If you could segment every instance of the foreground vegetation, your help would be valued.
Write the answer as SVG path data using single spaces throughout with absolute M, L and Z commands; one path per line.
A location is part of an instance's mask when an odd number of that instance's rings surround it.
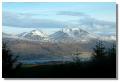
M 73 55 L 76 55 L 76 58 L 74 58 L 74 62 L 65 63 L 61 64 L 57 64 L 41 65 L 23 65 L 15 64 L 17 61 L 10 63 L 10 61 L 17 60 L 12 57 L 8 55 L 10 54 L 8 50 L 5 46 L 3 49 L 4 50 L 3 55 L 3 78 L 71 78 L 69 77 L 76 78 L 116 78 L 116 47 L 113 43 L 113 47 L 112 45 L 111 48 L 107 49 L 105 47 L 101 41 L 99 41 L 93 49 L 93 53 L 94 57 L 92 61 L 84 62 L 80 62 L 82 61 L 78 58 L 78 54 L 77 53 Z M 4 61 L 5 59 L 9 59 L 9 61 Z M 9 72 L 8 70 L 9 68 Z

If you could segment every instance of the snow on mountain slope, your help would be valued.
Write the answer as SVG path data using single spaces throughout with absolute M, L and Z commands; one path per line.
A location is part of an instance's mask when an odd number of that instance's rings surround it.
M 43 32 L 40 30 L 33 30 L 29 33 L 32 33 L 32 35 L 38 35 L 42 37 L 46 37 L 47 35 Z
M 24 37 L 27 33 L 28 32 L 24 32 L 17 35 L 19 37 Z
M 62 41 L 60 42 L 64 41 L 62 42 L 69 41 L 74 42 L 72 41 L 76 42 L 80 42 L 78 41 L 85 42 L 86 42 L 92 39 L 97 39 L 97 37 L 91 34 L 86 31 L 83 30 L 79 28 L 64 28 L 61 30 L 56 32 L 51 35 L 50 36 L 53 42 L 54 41 Z
M 50 41 L 55 42 L 68 42 L 73 40 L 72 37 L 71 37 L 66 33 L 62 31 L 58 31 L 54 33 L 49 36 Z
M 54 33 L 50 35 L 47 35 L 47 34 L 40 30 L 33 30 L 29 32 L 24 32 L 19 34 L 15 36 L 14 34 L 14 36 L 6 33 L 2 33 L 3 35 L 3 37 L 12 38 L 20 39 L 25 40 L 39 41 L 48 42 L 48 41 L 51 42 L 82 42 L 86 43 L 93 40 L 97 40 L 110 41 L 115 41 L 116 39 L 116 35 L 108 35 L 110 36 L 103 35 L 99 35 L 88 32 L 80 28 L 76 28 L 66 27 L 62 29 L 61 29 Z
M 47 34 L 46 34 L 40 30 L 33 30 L 29 32 L 24 32 L 18 35 L 18 37 L 31 40 L 39 40 L 37 41 L 42 40 L 46 40 L 47 38 Z
M 77 38 L 81 37 L 81 38 L 85 37 L 84 38 L 89 35 L 92 35 L 88 37 L 87 38 L 91 37 L 89 38 L 93 37 L 92 38 L 96 36 L 94 35 L 93 35 L 84 30 L 80 28 L 66 28 L 62 30 L 64 31 L 62 32 L 68 33 L 68 35 L 70 35 L 72 37 Z

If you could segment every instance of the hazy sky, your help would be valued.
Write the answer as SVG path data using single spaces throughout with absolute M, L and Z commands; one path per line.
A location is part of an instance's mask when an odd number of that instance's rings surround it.
M 100 2 L 94 3 L 90 2 L 90 3 L 68 3 L 51 3 L 27 3 L 29 2 L 22 3 L 18 2 L 16 3 L 3 3 L 2 8 L 3 6 L 3 32 L 12 33 L 19 33 L 32 30 L 33 29 L 41 29 L 49 33 L 53 32 L 61 28 L 63 28 L 67 26 L 78 27 L 79 27 L 86 30 L 90 32 L 104 34 L 108 34 L 115 33 L 116 26 L 115 21 L 116 23 L 116 4 L 114 3 L 98 3 Z

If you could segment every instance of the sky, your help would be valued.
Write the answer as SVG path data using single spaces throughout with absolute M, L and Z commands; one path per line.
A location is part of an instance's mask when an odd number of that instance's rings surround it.
M 113 2 L 102 2 L 104 3 L 96 2 L 92 3 L 94 2 L 85 3 L 81 2 L 82 3 L 74 2 L 50 2 L 46 3 L 40 2 L 39 3 L 31 2 L 33 3 L 27 2 L 22 3 L 18 2 L 13 2 L 15 3 L 8 2 L 4 2 L 2 5 L 2 12 L 3 16 L 2 17 L 3 21 L 2 22 L 3 28 L 3 32 L 11 33 L 16 34 L 28 31 L 35 29 L 39 29 L 44 31 L 48 33 L 49 34 L 54 32 L 65 27 L 72 27 L 70 28 L 78 27 L 87 31 L 98 34 L 115 34 L 116 26 L 116 4 Z

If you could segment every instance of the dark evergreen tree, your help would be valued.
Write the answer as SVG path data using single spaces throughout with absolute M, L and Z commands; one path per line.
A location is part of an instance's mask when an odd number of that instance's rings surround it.
M 116 45 L 114 43 L 111 48 L 108 49 L 108 53 L 109 61 L 111 61 L 111 64 L 116 64 Z
M 6 43 L 3 42 L 2 49 L 2 77 L 4 78 L 13 77 L 16 70 L 20 68 L 21 64 L 19 63 L 18 65 L 17 60 L 18 56 L 14 57 L 11 52 L 9 48 L 7 47 Z
M 93 48 L 93 54 L 95 58 L 95 60 L 99 61 L 103 61 L 106 55 L 106 50 L 104 45 L 102 41 L 98 41 L 96 44 L 95 48 Z
M 110 49 L 109 47 L 108 55 L 111 57 L 116 57 L 116 45 L 114 43 Z

